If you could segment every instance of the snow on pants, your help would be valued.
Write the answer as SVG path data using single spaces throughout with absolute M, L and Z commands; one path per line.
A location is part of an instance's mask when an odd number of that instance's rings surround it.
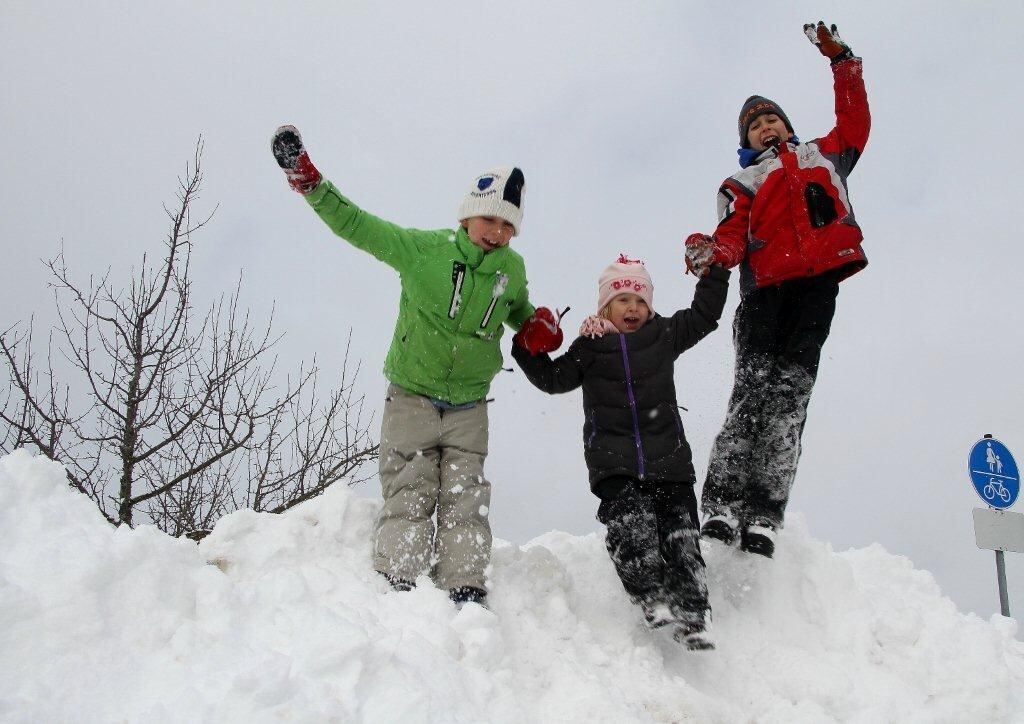
M 699 528 L 696 499 L 692 485 L 661 483 L 622 478 L 625 484 L 617 494 L 601 501 L 597 517 L 606 527 L 606 547 L 625 590 L 635 604 L 655 607 L 661 604 L 666 605 L 675 620 L 684 621 L 697 617 L 702 620 L 708 605 L 705 565 L 699 546 Z
M 736 352 L 735 379 L 725 422 L 713 445 L 701 505 L 706 515 L 729 513 L 745 524 L 757 524 L 780 528 L 796 473 L 808 404 L 817 374 L 821 351 L 827 338 L 836 306 L 840 272 L 836 270 L 818 276 L 788 281 L 775 286 L 758 289 L 743 298 L 734 318 L 734 341 Z
M 469 409 L 440 410 L 426 397 L 410 393 L 393 384 L 388 387 L 380 443 L 379 472 L 384 502 L 375 525 L 375 570 L 398 579 L 413 581 L 421 574 L 431 574 L 437 586 L 447 589 L 468 585 L 485 590 L 484 569 L 489 563 L 492 539 L 489 523 L 490 483 L 482 476 L 488 441 L 487 404 L 482 401 Z M 436 512 L 436 530 L 432 517 Z

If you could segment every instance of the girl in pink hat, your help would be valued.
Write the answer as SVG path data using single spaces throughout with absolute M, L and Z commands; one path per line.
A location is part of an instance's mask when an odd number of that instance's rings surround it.
M 546 353 L 533 354 L 515 337 L 512 354 L 532 384 L 551 395 L 582 387 L 584 411 L 583 441 L 591 491 L 599 498 L 598 519 L 607 527 L 606 546 L 626 593 L 641 609 L 650 628 L 670 626 L 676 640 L 693 650 L 714 648 L 707 629 L 710 621 L 704 562 L 701 555 L 692 457 L 677 407 L 673 364 L 680 354 L 717 328 L 727 295 L 729 271 L 716 264 L 698 281 L 691 307 L 666 317 L 654 312 L 653 281 L 642 262 L 622 256 L 603 271 L 598 283 L 598 312 L 584 320 L 579 336 L 563 355 L 553 361 Z

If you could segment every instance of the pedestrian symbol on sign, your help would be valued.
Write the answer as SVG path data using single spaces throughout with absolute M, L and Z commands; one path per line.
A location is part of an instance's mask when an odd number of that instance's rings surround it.
M 986 459 L 988 463 L 990 471 L 993 472 L 1002 473 L 1002 464 L 998 454 L 994 451 L 991 441 L 988 441 L 986 449 Z

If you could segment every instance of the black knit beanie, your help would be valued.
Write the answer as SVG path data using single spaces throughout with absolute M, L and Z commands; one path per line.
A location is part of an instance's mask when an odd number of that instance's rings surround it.
M 749 148 L 750 146 L 747 136 L 750 125 L 757 117 L 767 114 L 776 114 L 784 123 L 790 134 L 794 134 L 794 129 L 787 116 L 777 104 L 767 98 L 757 95 L 751 95 L 744 103 L 739 114 L 738 127 L 740 144 L 741 148 Z

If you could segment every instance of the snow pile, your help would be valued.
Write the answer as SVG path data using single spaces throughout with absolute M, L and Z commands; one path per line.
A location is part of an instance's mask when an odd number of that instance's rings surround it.
M 599 537 L 549 533 L 522 547 L 498 543 L 493 558 L 491 611 L 470 604 L 459 611 L 426 582 L 410 593 L 392 593 L 370 567 L 370 535 L 376 505 L 340 487 L 292 512 L 278 516 L 240 512 L 224 518 L 202 544 L 168 538 L 152 528 L 112 529 L 85 498 L 67 489 L 60 466 L 22 452 L 0 458 L 0 665 L 0 719 L 7 721 L 255 722 L 282 721 L 448 722 L 801 721 L 1024 721 L 1024 644 L 1015 641 L 1015 621 L 960 614 L 927 574 L 878 547 L 842 553 L 811 539 L 797 516 L 781 536 L 777 560 L 754 559 L 713 544 L 707 553 L 718 651 L 685 653 L 666 636 L 646 631 L 627 602 Z

